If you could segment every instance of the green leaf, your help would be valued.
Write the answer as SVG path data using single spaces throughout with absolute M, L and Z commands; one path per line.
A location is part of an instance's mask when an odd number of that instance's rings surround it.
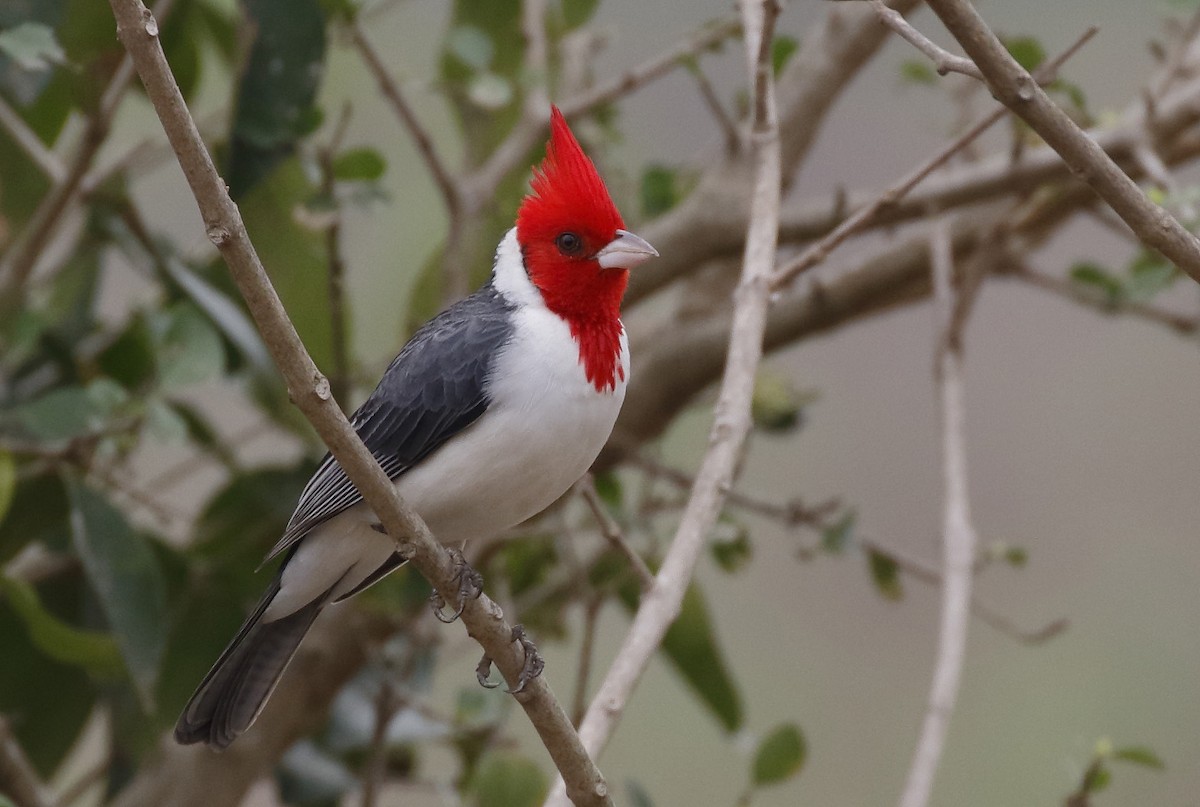
M 681 607 L 680 615 L 667 631 L 662 644 L 662 650 L 671 665 L 729 733 L 736 731 L 742 726 L 744 718 L 743 707 L 736 684 L 728 670 L 724 657 L 717 642 L 714 628 L 704 596 L 698 585 L 694 583 L 686 591 Z M 622 602 L 631 612 L 635 609 L 638 595 L 636 584 L 622 586 L 618 592 Z
M 599 498 L 615 512 L 620 512 L 623 505 L 623 487 L 619 476 L 615 471 L 609 470 L 595 474 L 593 480 L 595 489 Z
M 230 143 L 227 178 L 232 196 L 237 200 L 270 174 L 281 161 L 294 153 L 296 143 L 311 129 L 320 112 L 313 106 L 324 69 L 326 42 L 324 13 L 319 0 L 246 0 L 243 4 L 255 35 L 247 64 L 242 71 Z
M 535 763 L 521 755 L 510 751 L 490 751 L 484 755 L 466 788 L 472 794 L 474 807 L 534 807 L 541 804 L 549 789 L 548 779 Z
M 785 35 L 776 35 L 771 44 L 771 58 L 774 75 L 778 76 L 786 66 L 789 60 L 799 48 L 799 43 L 795 38 Z
M 640 198 L 643 215 L 648 218 L 657 216 L 673 208 L 680 200 L 677 185 L 677 172 L 673 169 L 661 164 L 648 165 L 643 173 L 641 183 Z
M 715 561 L 722 570 L 728 573 L 739 571 L 749 562 L 753 554 L 749 531 L 745 525 L 735 521 L 723 514 L 717 525 L 709 545 Z
M 821 548 L 825 551 L 832 554 L 841 554 L 852 540 L 854 527 L 857 516 L 856 510 L 847 509 L 839 520 L 824 528 L 821 533 Z
M 913 84 L 928 85 L 936 85 L 938 76 L 936 72 L 928 62 L 922 59 L 908 59 L 900 64 L 900 73 L 902 81 Z
M 1016 61 L 1027 71 L 1032 71 L 1041 65 L 1046 60 L 1046 53 L 1040 42 L 1032 36 L 1023 36 L 1019 37 L 1007 37 L 1003 39 L 1003 43 Z
M 1083 289 L 1096 293 L 1109 305 L 1115 306 L 1121 302 L 1125 294 L 1125 290 L 1121 281 L 1105 268 L 1096 264 L 1088 262 L 1080 262 L 1071 267 L 1069 274 L 1071 281 Z
M 47 656 L 62 663 L 79 666 L 99 675 L 109 677 L 118 675 L 125 669 L 119 650 L 113 638 L 108 634 L 76 628 L 59 619 L 44 608 L 34 587 L 26 582 L 0 575 L 0 590 L 13 610 L 25 624 L 32 642 Z
M 787 433 L 796 429 L 802 423 L 802 407 L 805 399 L 796 389 L 790 378 L 784 375 L 766 370 L 760 370 L 756 377 L 753 392 L 751 413 L 754 425 L 758 429 L 767 433 Z
M 899 575 L 899 567 L 895 560 L 889 556 L 871 548 L 868 552 L 868 560 L 871 576 L 879 593 L 885 598 L 891 600 L 899 600 L 903 595 L 903 590 Z
M 16 461 L 12 454 L 0 447 L 0 524 L 2 524 L 8 513 L 17 487 Z
M 386 162 L 382 156 L 376 149 L 366 147 L 345 151 L 335 159 L 332 166 L 334 175 L 338 180 L 347 181 L 373 181 L 379 179 L 384 173 L 386 169 Z
M 68 482 L 73 545 L 81 560 L 90 585 L 96 593 L 142 702 L 149 712 L 153 707 L 153 693 L 162 658 L 167 634 L 165 585 L 159 563 L 146 539 L 134 531 L 122 514 L 97 493 L 72 480 Z
M 95 688 L 87 672 L 81 667 L 57 661 L 43 653 L 32 641 L 28 627 L 14 609 L 5 605 L 8 600 L 0 600 L 0 644 L 6 659 L 18 659 L 21 663 L 0 663 L 0 711 L 5 714 L 20 744 L 44 779 L 49 779 L 73 745 L 92 711 L 95 695 Z M 53 599 L 52 585 L 43 584 L 43 602 Z M 66 591 L 77 594 L 78 578 L 66 581 Z
M 654 803 L 647 790 L 636 780 L 631 779 L 626 781 L 626 789 L 628 796 L 628 803 L 633 807 L 654 807 Z
M 1026 566 L 1028 562 L 1028 552 L 1024 547 L 1009 545 L 1003 546 L 1002 557 L 1005 562 L 1016 568 L 1022 568 Z
M 16 807 L 16 805 L 6 796 L 0 793 L 0 807 Z
M 1103 791 L 1108 788 L 1111 783 L 1112 774 L 1110 769 L 1102 764 L 1099 764 L 1086 779 L 1086 793 L 1098 793 Z
M 483 71 L 490 66 L 495 55 L 495 46 L 487 32 L 474 25 L 458 25 L 451 30 L 446 39 L 446 51 L 466 66 L 476 71 Z
M 305 806 L 311 805 L 337 805 L 341 803 L 341 797 L 359 784 L 359 780 L 342 761 L 317 745 L 309 738 L 292 746 L 282 759 L 276 773 L 280 788 L 280 796 L 283 804 Z
M 56 65 L 66 63 L 66 55 L 58 42 L 52 29 L 46 25 L 34 22 L 25 22 L 0 32 L 0 52 L 9 57 L 23 69 L 31 71 L 46 71 Z
M 774 729 L 759 743 L 755 756 L 753 766 L 752 781 L 755 786 L 777 784 L 795 776 L 803 766 L 807 753 L 806 743 L 800 728 L 793 724 L 782 724 Z
M 65 488 L 58 474 L 49 472 L 18 481 L 7 512 L 0 520 L 0 563 L 6 563 L 28 544 L 40 543 L 55 551 L 64 550 L 69 543 L 68 504 Z
M 575 29 L 587 23 L 592 17 L 599 6 L 599 0 L 562 0 L 561 7 L 565 26 L 569 30 Z
M 1128 291 L 1131 298 L 1142 300 L 1150 298 L 1170 287 L 1180 276 L 1179 270 L 1170 262 L 1147 250 L 1141 250 L 1128 267 L 1129 276 Z
M 97 357 L 97 364 L 104 373 L 120 383 L 130 390 L 136 390 L 153 380 L 156 369 L 156 348 L 154 338 L 144 316 L 137 316 L 131 319 L 115 340 L 108 345 Z
M 1148 768 L 1163 770 L 1167 767 L 1159 755 L 1149 747 L 1143 746 L 1127 746 L 1115 750 L 1112 755 L 1113 759 L 1118 760 Z
M 501 109 L 509 105 L 513 100 L 515 96 L 513 85 L 508 79 L 495 73 L 483 71 L 475 75 L 468 83 L 467 94 L 472 103 L 484 110 L 493 111 Z
M 160 383 L 167 388 L 180 387 L 208 380 L 222 374 L 225 368 L 225 350 L 220 335 L 210 321 L 193 305 L 187 302 L 175 304 L 166 314 L 157 357 Z

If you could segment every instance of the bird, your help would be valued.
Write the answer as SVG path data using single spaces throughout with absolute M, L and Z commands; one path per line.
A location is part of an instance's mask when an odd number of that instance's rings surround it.
M 552 107 L 545 157 L 533 171 L 529 193 L 521 200 L 514 226 L 500 239 L 488 282 L 419 328 L 386 369 L 378 385 L 351 417 L 351 425 L 396 486 L 444 545 L 493 537 L 546 509 L 586 473 L 609 437 L 624 399 L 630 371 L 629 347 L 619 310 L 631 270 L 659 254 L 647 241 L 628 230 L 597 169 L 581 147 L 558 108 Z M 323 609 L 369 587 L 406 561 L 336 460 L 328 453 L 302 491 L 284 532 L 263 563 L 283 557 L 275 578 L 183 709 L 173 732 L 178 743 L 225 748 L 253 725 L 307 632 Z M 479 577 L 464 570 L 465 581 Z

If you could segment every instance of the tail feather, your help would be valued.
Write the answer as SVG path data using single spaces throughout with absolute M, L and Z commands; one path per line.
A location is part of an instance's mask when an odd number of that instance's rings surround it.
M 204 742 L 222 750 L 250 727 L 262 710 L 299 645 L 328 600 L 328 593 L 286 617 L 268 622 L 262 622 L 263 613 L 279 591 L 279 579 L 270 588 L 201 683 L 183 711 L 175 727 L 175 739 L 182 744 Z

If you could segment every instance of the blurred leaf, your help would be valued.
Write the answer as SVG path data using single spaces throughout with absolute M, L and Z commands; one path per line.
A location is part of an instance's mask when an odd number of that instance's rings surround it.
M 649 794 L 641 784 L 635 780 L 630 779 L 626 781 L 626 789 L 628 796 L 628 803 L 633 807 L 654 807 L 653 801 Z
M 594 487 L 599 498 L 603 502 L 615 512 L 620 512 L 623 505 L 623 489 L 619 475 L 615 471 L 607 470 L 595 474 L 593 478 Z
M 662 164 L 653 164 L 646 167 L 642 175 L 640 196 L 643 215 L 647 218 L 658 216 L 674 207 L 679 202 L 680 198 L 677 188 L 677 171 Z
M 823 528 L 821 535 L 821 547 L 824 551 L 834 554 L 839 554 L 845 550 L 852 538 L 857 515 L 856 511 L 848 508 L 837 522 Z
M 1026 566 L 1028 561 L 1028 552 L 1024 547 L 1008 545 L 1004 545 L 1002 556 L 1005 562 L 1016 568 L 1022 568 Z
M 776 35 L 771 44 L 771 58 L 774 75 L 778 76 L 786 66 L 791 57 L 799 50 L 799 42 L 793 37 L 785 35 Z
M 386 163 L 381 154 L 375 149 L 366 147 L 346 151 L 339 155 L 333 162 L 333 174 L 338 180 L 347 181 L 371 181 L 379 179 L 384 173 L 386 169 Z
M 359 779 L 346 766 L 343 762 L 325 751 L 307 738 L 297 743 L 290 748 L 281 761 L 276 773 L 280 788 L 280 796 L 284 804 L 308 807 L 337 807 L 342 796 L 359 785 Z
M 484 755 L 466 787 L 473 797 L 472 804 L 476 807 L 534 807 L 541 804 L 549 789 L 548 779 L 534 762 L 519 754 L 509 751 L 490 751 Z
M 16 461 L 12 454 L 0 447 L 0 524 L 2 524 L 7 516 L 14 496 L 17 485 Z
M 697 584 L 693 583 L 685 593 L 679 616 L 667 631 L 661 647 L 667 659 L 688 685 L 728 732 L 738 731 L 744 720 L 743 708 L 737 687 L 726 667 L 725 660 L 717 642 L 713 625 L 705 599 Z M 636 583 L 620 587 L 619 594 L 622 602 L 631 612 L 635 610 L 638 594 Z
M 519 596 L 545 581 L 557 562 L 553 536 L 546 534 L 541 534 L 521 538 L 507 543 L 500 552 L 505 572 L 513 596 Z
M 18 659 L 20 663 L 0 663 L 0 711 L 6 715 L 18 741 L 44 779 L 50 778 L 71 748 L 92 711 L 96 691 L 82 667 L 61 663 L 41 652 L 30 638 L 28 628 L 12 608 L 0 604 L 0 645 L 7 660 Z
M 710 548 L 716 563 L 724 572 L 731 573 L 741 570 L 749 562 L 753 554 L 749 531 L 745 525 L 735 521 L 723 513 L 715 527 L 710 544 Z
M 68 492 L 71 504 L 71 520 L 73 544 L 82 561 L 89 582 L 98 597 L 144 707 L 149 711 L 153 710 L 153 693 L 164 650 L 167 630 L 165 585 L 157 559 L 144 537 L 134 531 L 121 513 L 97 493 L 77 482 L 68 481 Z
M 568 30 L 573 30 L 587 23 L 593 16 L 599 5 L 599 0 L 562 0 L 561 7 L 565 25 Z
M 937 81 L 937 73 L 929 63 L 923 59 L 907 59 L 901 63 L 900 70 L 901 79 L 908 83 L 924 85 L 935 85 Z
M 482 71 L 490 66 L 495 54 L 495 46 L 487 32 L 473 25 L 457 25 L 448 33 L 445 45 L 448 52 L 466 66 L 476 71 Z
M 874 549 L 869 549 L 868 554 L 868 560 L 871 576 L 879 593 L 885 598 L 891 600 L 899 600 L 903 595 L 903 590 L 899 575 L 899 566 L 893 558 Z
M 1179 270 L 1171 263 L 1148 250 L 1141 250 L 1130 264 L 1128 269 L 1130 278 L 1128 285 L 1128 291 L 1131 298 L 1142 300 L 1150 298 L 1170 287 L 1180 276 Z
M 190 267 L 175 257 L 169 257 L 164 261 L 164 269 L 181 290 L 217 327 L 239 352 L 242 358 L 259 372 L 274 374 L 274 365 L 255 326 L 241 306 L 219 289 L 211 284 Z
M 230 142 L 227 177 L 231 193 L 237 200 L 271 173 L 280 162 L 294 152 L 297 141 L 311 130 L 318 112 L 313 106 L 324 68 L 326 42 L 324 13 L 319 0 L 244 0 L 243 4 L 255 35 L 246 66 L 241 75 Z
M 1023 36 L 1019 37 L 1003 37 L 1003 43 L 1016 61 L 1027 71 L 1033 71 L 1045 61 L 1046 57 L 1045 51 L 1039 40 L 1031 36 Z
M 31 71 L 48 70 L 55 66 L 66 62 L 66 55 L 56 39 L 54 32 L 49 26 L 35 22 L 24 22 L 16 26 L 0 32 L 0 52 L 7 56 L 23 69 Z
M 1124 289 L 1120 280 L 1103 267 L 1093 263 L 1083 262 L 1074 265 L 1070 270 L 1070 280 L 1082 288 L 1098 294 L 1109 305 L 1114 306 L 1120 303 L 1124 295 Z
M 189 424 L 169 403 L 157 398 L 153 398 L 146 401 L 145 406 L 145 418 L 144 425 L 147 432 L 156 440 L 167 443 L 182 444 L 188 438 L 189 430 Z
M 225 350 L 220 335 L 207 318 L 191 304 L 186 302 L 174 305 L 165 314 L 163 321 L 164 326 L 157 358 L 160 384 L 168 388 L 179 387 L 208 380 L 223 373 L 225 366 Z
M 1087 778 L 1086 783 L 1086 793 L 1098 793 L 1103 791 L 1109 787 L 1112 777 L 1111 770 L 1102 764 L 1098 764 Z
M 67 440 L 88 433 L 100 425 L 100 415 L 94 409 L 85 389 L 78 386 L 58 387 L 18 408 L 15 413 L 19 422 L 25 431 L 37 440 L 48 441 Z
M 796 389 L 791 379 L 785 375 L 761 368 L 756 376 L 753 392 L 751 413 L 754 425 L 758 429 L 767 433 L 787 433 L 797 428 L 802 422 L 802 409 L 805 399 Z
M 1112 755 L 1113 759 L 1122 761 L 1152 769 L 1162 770 L 1166 768 L 1165 763 L 1153 749 L 1145 746 L 1127 746 L 1115 750 Z
M 805 740 L 799 727 L 793 724 L 782 724 L 774 729 L 759 743 L 754 759 L 752 781 L 755 786 L 777 784 L 795 776 L 803 766 L 807 753 Z
M 482 109 L 492 111 L 503 108 L 511 103 L 514 97 L 513 86 L 507 78 L 490 72 L 480 72 L 471 79 L 468 85 L 468 96 L 473 103 Z
M 65 549 L 69 542 L 68 503 L 65 488 L 59 475 L 49 472 L 18 480 L 8 511 L 0 521 L 0 563 L 6 563 L 27 545 L 42 543 L 54 551 Z
M 63 622 L 44 608 L 34 587 L 26 582 L 0 575 L 0 592 L 23 622 L 33 643 L 47 656 L 61 663 L 79 666 L 99 675 L 109 677 L 122 674 L 124 667 L 120 652 L 112 636 L 104 633 L 80 629 Z
M 97 356 L 96 361 L 100 370 L 130 390 L 137 390 L 153 381 L 156 370 L 156 360 L 154 338 L 144 316 L 132 317 L 117 337 Z

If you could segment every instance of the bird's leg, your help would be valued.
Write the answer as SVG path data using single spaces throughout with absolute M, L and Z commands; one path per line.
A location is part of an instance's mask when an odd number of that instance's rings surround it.
M 524 663 L 515 687 L 507 690 L 508 694 L 514 695 L 523 691 L 528 682 L 539 676 L 544 670 L 545 662 L 534 644 L 529 638 L 522 625 L 515 625 L 512 630 L 512 641 L 520 643 L 524 654 Z M 476 668 L 477 679 L 482 687 L 489 688 L 496 688 L 500 683 L 489 681 L 492 659 L 485 653 Z
M 455 566 L 455 573 L 454 577 L 458 586 L 456 610 L 448 616 L 444 614 L 443 610 L 447 604 L 443 596 L 435 589 L 429 598 L 433 612 L 440 621 L 448 624 L 457 620 L 461 615 L 469 599 L 476 599 L 482 594 L 483 576 L 469 565 L 459 550 L 452 548 L 448 548 Z

